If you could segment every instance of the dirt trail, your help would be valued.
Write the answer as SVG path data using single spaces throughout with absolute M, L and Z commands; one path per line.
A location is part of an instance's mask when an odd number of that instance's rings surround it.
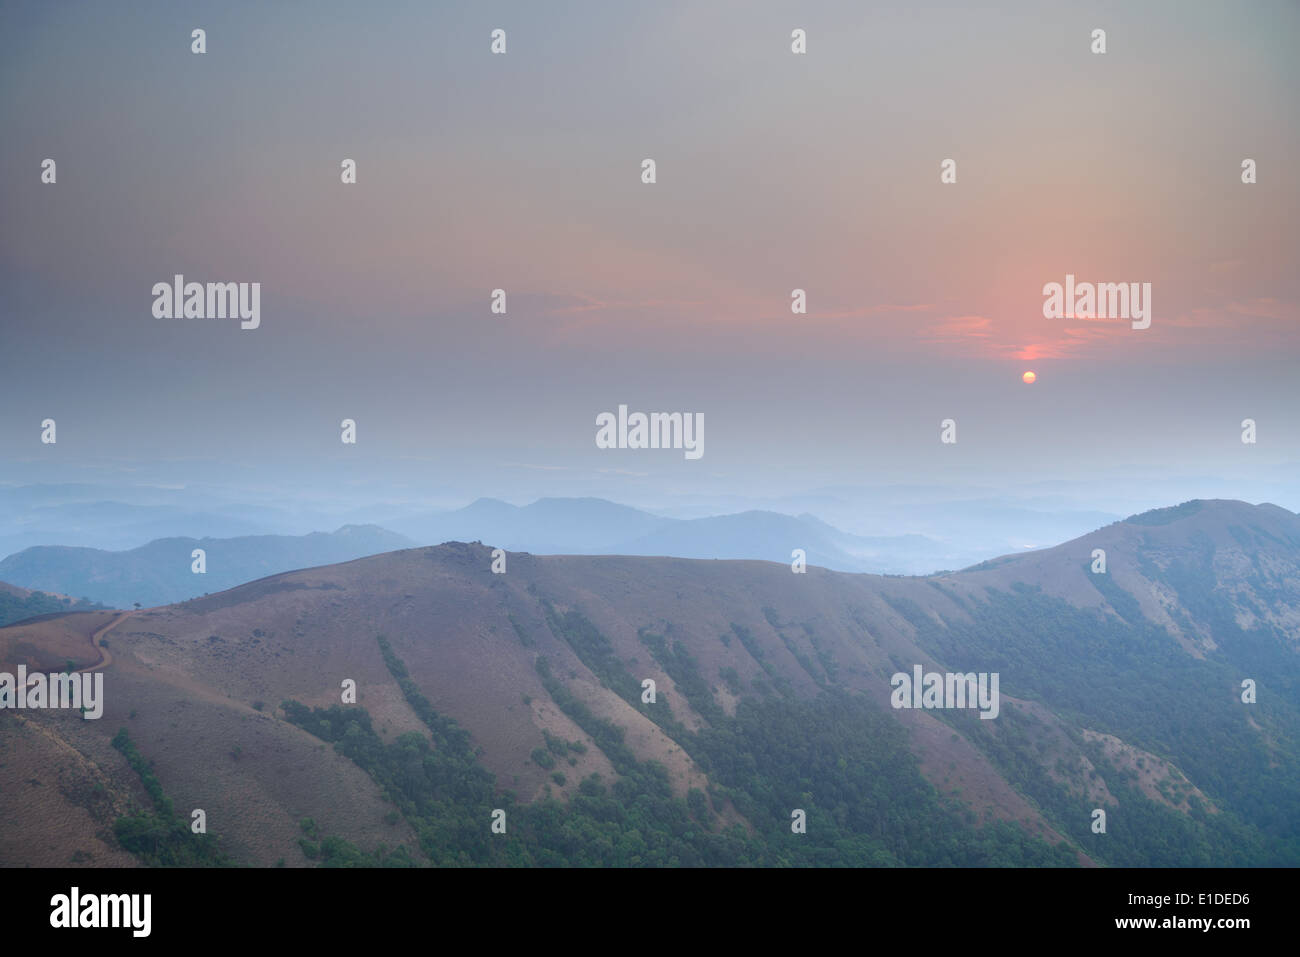
M 176 674 L 161 679 L 171 686 L 208 701 L 226 708 L 234 707 L 264 718 L 268 716 L 254 709 L 248 704 L 234 700 L 228 695 L 222 695 L 203 685 L 186 675 Z M 75 673 L 84 673 L 108 667 L 112 664 L 113 658 L 110 649 L 99 644 L 99 639 L 128 618 L 134 615 L 136 611 L 120 611 L 112 620 L 92 634 L 91 643 L 100 653 L 100 661 L 93 665 L 79 669 Z
M 94 664 L 84 668 L 78 669 L 75 673 L 81 673 L 93 671 L 110 666 L 113 660 L 109 648 L 100 644 L 100 638 L 127 618 L 131 617 L 135 613 L 131 611 L 124 611 L 118 613 L 114 619 L 104 626 L 94 632 L 91 637 L 91 644 L 100 654 L 100 660 Z

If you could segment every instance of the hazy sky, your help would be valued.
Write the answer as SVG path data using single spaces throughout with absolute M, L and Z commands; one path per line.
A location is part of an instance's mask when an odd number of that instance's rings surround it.
M 0 481 L 79 481 L 114 473 L 165 482 L 383 483 L 472 495 L 593 494 L 640 502 L 679 492 L 792 491 L 824 484 L 1103 477 L 1124 466 L 1222 476 L 1276 475 L 1300 459 L 1300 186 L 1300 5 L 1289 3 L 942 4 L 841 2 L 427 3 L 13 4 L 0 14 Z M 261 328 L 243 332 L 236 321 L 154 319 L 151 287 L 178 273 L 194 281 L 261 282 Z M 704 413 L 705 455 L 595 448 L 595 416 L 623 403 L 635 410 Z M 1045 320 L 1042 287 L 1070 273 L 1087 282 L 1151 282 L 1153 319 L 1146 331 L 1121 320 Z M 357 420 L 358 445 L 340 444 L 340 419 Z M 508 315 L 489 313 L 490 290 L 507 290 Z M 57 419 L 58 445 L 40 444 L 40 421 Z M 958 444 L 940 444 L 940 419 L 957 420 Z M 807 289 L 808 315 L 790 314 L 793 288 Z M 491 55 L 489 33 L 507 30 L 507 54 Z M 790 53 L 793 28 L 807 30 L 807 55 Z M 342 159 L 357 161 L 357 184 L 340 183 Z M 1245 417 L 1257 420 L 1258 444 L 1240 442 Z M 1106 29 L 1107 53 L 1090 53 L 1092 29 Z M 207 53 L 189 52 L 195 27 L 207 30 Z M 957 161 L 957 183 L 940 183 L 940 162 Z M 40 182 L 44 158 L 57 160 L 57 184 Z M 1258 183 L 1241 183 L 1242 159 L 1258 163 Z M 657 184 L 640 182 L 645 157 L 657 161 Z

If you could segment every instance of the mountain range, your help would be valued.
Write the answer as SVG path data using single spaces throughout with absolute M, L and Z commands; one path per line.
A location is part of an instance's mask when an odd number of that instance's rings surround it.
M 165 604 L 190 598 L 272 573 L 341 561 L 417 544 L 478 540 L 501 548 L 547 554 L 611 554 L 790 561 L 794 548 L 804 549 L 808 561 L 837 570 L 875 572 L 901 569 L 914 574 L 977 561 L 986 555 L 949 547 L 922 535 L 864 537 L 847 534 L 810 515 L 791 516 L 764 511 L 686 519 L 668 518 L 596 498 L 545 498 L 523 507 L 483 498 L 464 508 L 406 519 L 403 535 L 375 526 L 346 526 L 331 533 L 314 533 L 302 536 L 260 535 L 225 539 L 172 537 L 124 551 L 53 545 L 31 546 L 0 561 L 0 579 L 25 587 L 78 595 L 116 607 Z M 191 571 L 193 549 L 205 550 L 207 570 L 202 576 Z
M 811 519 L 814 548 L 825 552 L 817 562 L 840 570 L 919 575 L 943 568 L 958 568 L 997 554 L 1062 541 L 1119 518 L 1123 513 L 1092 508 L 1095 490 L 1041 483 L 1018 488 L 895 486 L 837 487 L 778 497 L 748 496 L 739 488 L 708 498 L 666 498 L 621 505 L 602 498 L 543 498 L 521 506 L 486 497 L 452 508 L 424 504 L 457 496 L 436 488 L 405 487 L 387 490 L 378 501 L 352 489 L 304 490 L 296 495 L 273 488 L 237 490 L 200 485 L 170 486 L 83 484 L 0 486 L 0 558 L 36 546 L 69 546 L 126 552 L 165 538 L 227 538 L 266 535 L 296 536 L 352 525 L 378 525 L 420 544 L 476 539 L 540 553 L 642 553 L 638 537 L 673 528 L 672 539 L 693 539 L 697 533 L 675 521 L 746 515 Z M 1136 497 L 1128 487 L 1107 483 L 1121 501 L 1134 501 L 1133 512 L 1147 508 L 1153 492 Z M 745 552 L 730 556 L 788 561 L 788 551 L 755 553 L 747 532 Z M 698 552 L 659 552 L 694 557 Z
M 1300 517 L 1273 505 L 1195 501 L 1130 517 L 1064 544 L 927 577 L 884 577 L 774 562 L 616 556 L 542 556 L 510 551 L 499 575 L 489 546 L 452 542 L 269 576 L 219 593 L 144 611 L 65 614 L 0 629 L 1 667 L 57 670 L 71 663 L 105 672 L 104 718 L 92 722 L 66 711 L 22 711 L 0 725 L 0 814 L 13 823 L 0 837 L 0 862 L 117 864 L 231 861 L 250 864 L 731 864 L 1227 866 L 1300 863 Z M 897 676 L 921 671 L 1000 676 L 1000 707 L 991 721 L 972 708 L 896 708 Z M 185 824 L 201 807 L 210 833 L 197 839 Z

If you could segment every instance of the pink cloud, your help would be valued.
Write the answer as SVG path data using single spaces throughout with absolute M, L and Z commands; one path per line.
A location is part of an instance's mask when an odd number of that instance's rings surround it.
M 1111 336 L 1111 331 L 1101 328 L 1075 327 L 1067 327 L 1062 330 L 1063 338 L 1045 342 L 1041 341 L 1025 344 L 992 344 L 987 353 L 998 357 L 1027 361 L 1041 359 L 1061 359 L 1074 357 L 1089 352 L 1093 345 Z
M 939 321 L 926 328 L 920 337 L 930 341 L 942 341 L 967 338 L 987 338 L 991 336 L 992 320 L 986 317 L 975 315 L 967 315 L 947 318 Z

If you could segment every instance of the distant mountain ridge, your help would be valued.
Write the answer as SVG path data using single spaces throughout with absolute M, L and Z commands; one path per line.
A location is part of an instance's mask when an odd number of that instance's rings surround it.
M 166 538 L 123 552 L 63 546 L 35 546 L 0 561 L 0 578 L 27 588 L 86 596 L 113 607 L 128 608 L 137 603 L 148 606 L 170 603 L 221 590 L 277 572 L 334 563 L 415 545 L 411 540 L 376 526 L 345 526 L 331 533 L 312 533 L 302 536 L 253 536 L 225 539 Z M 192 571 L 194 549 L 204 550 L 206 572 L 198 575 Z
M 314 533 L 304 536 L 245 536 L 233 539 L 170 537 L 122 552 L 66 546 L 35 546 L 0 560 L 0 576 L 23 586 L 83 595 L 118 608 L 138 602 L 149 606 L 179 601 L 279 572 L 342 561 L 419 544 L 435 544 L 447 541 L 480 541 L 500 548 L 544 554 L 616 554 L 702 558 L 791 561 L 793 549 L 803 549 L 810 563 L 845 571 L 872 572 L 902 567 L 920 573 L 960 563 L 942 558 L 959 558 L 934 541 L 918 535 L 869 538 L 847 534 L 810 515 L 793 516 L 757 511 L 697 519 L 671 519 L 597 498 L 544 498 L 524 507 L 482 497 L 464 508 L 403 523 L 404 535 L 376 526 L 346 526 L 332 533 Z M 191 575 L 189 555 L 195 547 L 208 552 L 206 576 Z
M 432 514 L 402 523 L 403 533 L 426 543 L 476 540 L 499 547 L 542 554 L 610 554 L 719 559 L 745 559 L 791 562 L 793 549 L 804 549 L 808 562 L 843 571 L 923 574 L 947 567 L 958 567 L 978 557 L 921 535 L 859 536 L 841 531 L 809 513 L 793 516 L 771 511 L 755 510 L 689 519 L 668 518 L 599 498 L 543 498 L 523 507 L 485 497 L 460 510 Z
M 259 535 L 300 535 L 351 524 L 381 526 L 422 544 L 476 539 L 543 554 L 642 554 L 636 540 L 667 528 L 685 556 L 713 554 L 786 561 L 793 546 L 821 553 L 818 563 L 848 571 L 921 575 L 943 568 L 959 568 L 997 554 L 1066 540 L 1119 518 L 1120 514 L 1075 508 L 1060 497 L 1021 497 L 1011 491 L 1000 497 L 969 499 L 976 489 L 953 489 L 945 500 L 932 489 L 903 487 L 851 488 L 773 498 L 751 498 L 734 488 L 710 502 L 698 501 L 658 509 L 616 504 L 607 497 L 543 498 L 519 507 L 491 497 L 442 511 L 402 500 L 357 503 L 345 490 L 288 499 L 265 490 L 241 494 L 205 486 L 58 485 L 0 486 L 0 559 L 32 546 L 61 545 L 119 551 L 134 549 L 163 538 L 226 538 Z M 749 512 L 816 518 L 806 544 L 794 546 L 779 540 L 760 552 L 735 548 L 720 540 L 714 553 L 701 546 L 703 537 L 727 530 L 677 528 L 678 521 L 742 514 Z M 401 493 L 419 498 L 423 490 L 403 489 Z M 664 545 L 647 542 L 644 554 Z

